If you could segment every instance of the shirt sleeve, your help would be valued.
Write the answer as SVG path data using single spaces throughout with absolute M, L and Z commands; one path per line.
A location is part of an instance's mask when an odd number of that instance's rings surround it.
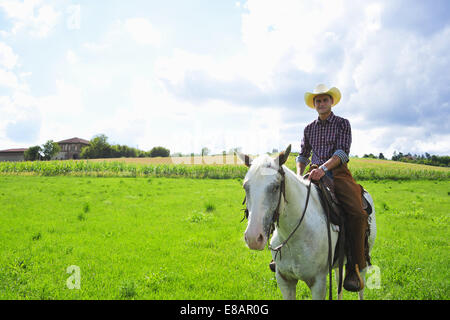
M 306 164 L 304 165 L 308 165 L 310 161 L 309 162 L 309 157 L 310 159 L 312 149 L 308 139 L 307 132 L 306 128 L 305 128 L 303 137 L 301 143 L 301 150 L 299 154 L 296 158 L 296 162 L 300 162 Z
M 341 160 L 343 163 L 347 163 L 349 160 L 349 156 L 350 148 L 352 140 L 351 129 L 350 123 L 347 119 L 343 119 L 343 121 L 340 129 L 337 136 L 337 141 L 336 150 L 334 154 L 332 155 L 337 155 Z

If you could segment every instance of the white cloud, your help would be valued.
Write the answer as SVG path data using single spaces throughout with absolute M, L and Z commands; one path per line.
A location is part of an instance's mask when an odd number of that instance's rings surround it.
M 15 90 L 15 93 L 10 97 L 6 96 L 0 97 L 0 112 L 2 116 L 0 118 L 0 142 L 2 148 L 25 147 L 35 143 L 38 140 L 41 123 L 41 115 L 39 110 L 35 104 L 35 99 L 19 90 Z
M 158 58 L 155 63 L 155 70 L 157 78 L 164 79 L 175 85 L 180 84 L 184 81 L 186 76 L 191 72 L 194 72 L 199 70 L 208 72 L 208 74 L 213 74 L 215 78 L 218 78 L 231 80 L 230 68 L 230 64 L 226 64 L 226 66 L 221 65 L 210 56 L 196 54 L 180 49 L 174 49 L 173 54 L 169 57 L 167 56 Z
M 69 63 L 71 64 L 75 64 L 79 62 L 79 58 L 77 54 L 71 50 L 68 50 L 66 54 L 66 58 Z
M 83 93 L 82 89 L 72 84 L 67 83 L 63 80 L 56 80 L 56 90 L 55 94 L 50 95 L 42 97 L 36 98 L 36 103 L 41 111 L 42 112 L 51 116 L 57 115 L 66 117 L 69 121 L 68 117 L 82 114 L 85 109 L 83 102 Z
M 150 45 L 154 46 L 159 47 L 161 43 L 161 35 L 159 31 L 153 27 L 151 23 L 147 19 L 143 18 L 130 18 L 125 21 L 124 26 L 125 30 L 130 34 L 133 40 L 137 43 L 141 45 Z
M 31 34 L 40 37 L 46 37 L 49 33 L 57 24 L 61 13 L 56 12 L 52 7 L 48 5 L 44 5 L 38 9 L 38 13 L 37 16 L 32 18 Z
M 24 30 L 28 31 L 28 33 L 35 37 L 42 38 L 46 37 L 59 21 L 60 13 L 56 11 L 51 5 L 43 4 L 41 0 L 26 0 L 22 2 L 14 0 L 5 0 L 0 3 L 0 7 L 2 7 L 6 13 L 13 22 L 13 25 L 11 31 L 12 35 L 16 35 L 19 31 Z
M 129 18 L 124 21 L 119 19 L 114 21 L 108 28 L 106 32 L 100 36 L 97 41 L 84 42 L 82 46 L 90 52 L 94 54 L 114 53 L 119 54 L 127 49 L 136 45 L 143 46 L 161 47 L 162 37 L 161 32 L 151 25 L 148 19 L 142 18 Z
M 18 86 L 18 80 L 16 76 L 13 72 L 7 71 L 0 68 L 0 87 L 17 88 Z
M 277 3 L 265 0 L 261 1 L 249 0 L 247 4 L 249 12 L 242 15 L 242 38 L 253 58 L 257 59 L 261 67 L 273 69 L 279 64 L 280 60 L 291 59 L 294 67 L 307 72 L 314 71 L 321 62 L 317 60 L 316 52 L 321 49 L 326 37 L 337 30 L 329 29 L 335 22 L 342 18 L 344 11 L 344 5 L 342 1 L 321 2 L 317 1 L 309 2 L 290 0 Z
M 111 45 L 110 43 L 106 43 L 102 42 L 102 43 L 89 42 L 85 42 L 82 46 L 88 50 L 96 53 L 102 52 L 109 48 Z
M 6 44 L 2 42 L 0 42 L 0 66 L 2 66 L 8 69 L 13 69 L 16 65 L 18 60 L 18 56 L 14 53 L 13 49 Z
M 81 6 L 79 5 L 70 5 L 67 9 L 68 19 L 67 17 L 66 25 L 69 30 L 76 30 L 80 29 L 81 25 Z

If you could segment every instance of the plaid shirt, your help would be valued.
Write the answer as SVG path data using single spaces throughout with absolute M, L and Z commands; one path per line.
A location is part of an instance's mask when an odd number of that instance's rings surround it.
M 308 125 L 304 130 L 304 136 L 301 142 L 301 150 L 298 157 L 296 159 L 297 162 L 308 164 L 311 153 L 313 153 L 311 161 L 314 164 L 321 165 L 327 161 L 334 155 L 339 156 L 343 164 L 349 161 L 348 157 L 352 138 L 351 137 L 351 127 L 348 120 L 337 116 L 332 112 L 326 120 L 322 121 L 319 118 Z

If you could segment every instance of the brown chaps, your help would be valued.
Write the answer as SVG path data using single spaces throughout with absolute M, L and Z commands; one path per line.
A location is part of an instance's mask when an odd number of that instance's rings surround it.
M 346 242 L 350 247 L 350 255 L 347 255 L 347 266 L 350 270 L 354 270 L 355 264 L 358 264 L 359 270 L 366 268 L 365 241 L 366 231 L 368 227 L 368 215 L 363 209 L 361 194 L 361 186 L 357 184 L 348 168 L 346 163 L 344 163 L 332 170 L 334 185 L 334 192 L 344 213 L 346 235 L 345 233 Z M 311 165 L 309 171 L 319 167 L 316 165 Z
M 352 176 L 346 164 L 342 164 L 333 170 L 332 170 L 335 189 L 335 194 L 344 212 L 345 220 L 346 237 L 350 245 L 351 257 L 348 257 L 349 268 L 353 268 L 357 263 L 360 271 L 366 267 L 365 244 L 365 234 L 368 227 L 368 215 L 363 209 L 361 197 L 361 187 L 356 182 Z

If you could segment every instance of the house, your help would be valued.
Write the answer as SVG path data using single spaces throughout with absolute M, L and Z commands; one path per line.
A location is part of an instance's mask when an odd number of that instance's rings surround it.
M 81 150 L 83 147 L 88 146 L 90 145 L 90 141 L 75 137 L 70 139 L 64 140 L 57 142 L 61 148 L 61 150 L 53 159 L 63 160 L 74 159 L 78 159 L 80 158 Z
M 0 150 L 0 161 L 24 161 L 24 154 L 27 149 L 28 148 L 18 148 L 14 149 Z

